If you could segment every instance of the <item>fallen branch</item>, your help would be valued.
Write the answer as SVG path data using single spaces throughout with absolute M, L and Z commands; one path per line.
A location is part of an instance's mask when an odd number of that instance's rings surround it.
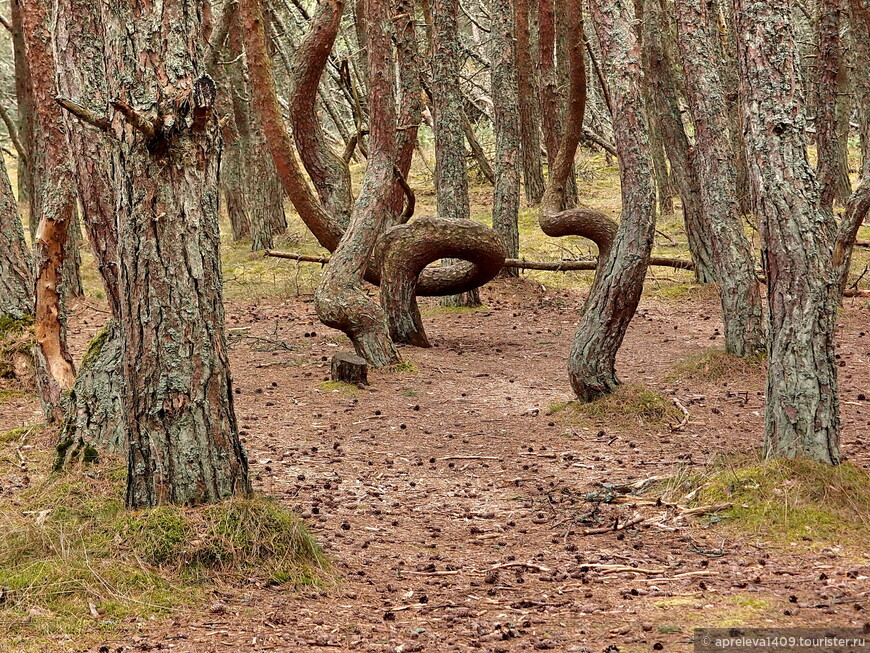
M 688 422 L 690 417 L 689 411 L 687 409 L 681 402 L 678 398 L 674 397 L 673 396 L 672 401 L 677 408 L 683 413 L 683 418 L 678 425 L 670 427 L 672 431 L 682 431 Z
M 595 270 L 598 264 L 597 260 L 569 260 L 546 262 L 527 261 L 523 259 L 506 259 L 503 267 L 522 269 L 550 271 L 562 271 Z M 325 264 L 329 263 L 329 257 L 308 255 L 270 250 L 265 252 L 263 256 L 306 262 Z M 691 261 L 666 257 L 651 257 L 650 266 L 660 266 L 688 270 L 694 270 L 694 265 Z
M 627 521 L 622 523 L 616 522 L 614 526 L 590 529 L 586 529 L 579 534 L 586 536 L 622 531 L 632 526 L 642 523 L 646 519 L 639 514 L 635 514 L 632 518 Z
M 530 563 L 518 562 L 511 562 L 500 564 L 490 567 L 488 571 L 495 571 L 507 568 L 520 567 L 532 569 L 536 570 L 542 573 L 546 573 L 551 571 L 549 568 Z

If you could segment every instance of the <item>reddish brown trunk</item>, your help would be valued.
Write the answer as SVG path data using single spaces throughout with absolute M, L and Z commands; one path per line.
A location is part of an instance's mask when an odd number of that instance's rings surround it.
M 523 173 L 527 201 L 534 205 L 539 204 L 545 191 L 545 186 L 541 161 L 541 135 L 540 116 L 531 53 L 530 5 L 528 0 L 515 0 L 516 41 L 517 57 L 517 79 L 519 96 Z
M 75 196 L 61 109 L 54 100 L 56 77 L 55 63 L 52 52 L 50 3 L 45 0 L 19 0 L 26 55 L 34 106 L 32 132 L 32 140 L 40 146 L 31 148 L 31 178 L 34 184 L 30 205 L 30 219 L 38 224 L 35 241 L 36 277 L 36 340 L 37 378 L 43 409 L 48 422 L 59 421 L 63 415 L 62 394 L 72 388 L 75 376 L 74 367 L 66 346 L 63 302 L 64 282 L 63 272 L 70 231 L 75 211 Z

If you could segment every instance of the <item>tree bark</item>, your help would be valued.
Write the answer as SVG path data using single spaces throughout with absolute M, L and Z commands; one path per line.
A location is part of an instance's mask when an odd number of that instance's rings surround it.
M 816 118 L 817 164 L 816 171 L 821 191 L 820 200 L 824 207 L 831 208 L 835 200 L 845 207 L 851 194 L 851 186 L 849 178 L 848 150 L 849 125 L 851 109 L 849 98 L 849 75 L 840 34 L 842 28 L 845 0 L 820 0 L 817 25 L 818 69 L 816 88 Z
M 853 248 L 860 227 L 870 213 L 870 111 L 864 110 L 859 117 L 861 134 L 862 154 L 861 176 L 857 188 L 850 198 L 838 229 L 834 253 L 834 281 L 841 291 L 847 287 Z M 858 61 L 870 60 L 870 0 L 850 0 L 850 22 Z M 856 66 L 854 70 L 854 88 L 859 107 L 870 107 L 870 72 L 866 67 Z
M 22 1 L 14 0 L 10 3 L 15 79 L 15 84 L 18 120 L 19 126 L 19 137 L 28 154 L 28 159 L 19 162 L 18 175 L 18 181 L 19 201 L 29 203 L 32 193 L 32 179 L 30 161 L 29 157 L 32 151 L 33 141 L 32 135 L 33 107 L 32 87 L 26 54 L 22 16 Z M 31 220 L 30 232 L 31 236 L 35 235 L 36 224 Z
M 104 51 L 106 89 L 114 107 L 109 128 L 120 143 L 113 155 L 111 180 L 118 228 L 120 360 L 126 384 L 122 405 L 129 452 L 127 502 L 130 507 L 145 507 L 164 503 L 195 504 L 218 501 L 236 492 L 248 493 L 247 462 L 238 436 L 225 340 L 219 252 L 218 201 L 219 127 L 214 109 L 215 87 L 212 78 L 195 73 L 202 58 L 202 2 L 191 6 L 176 1 L 133 8 L 123 3 L 82 8 L 101 32 L 95 36 Z M 154 54 L 144 61 L 141 52 Z
M 511 0 L 492 0 L 491 11 L 492 17 L 490 57 L 492 94 L 495 116 L 494 123 L 496 139 L 495 166 L 495 183 L 493 194 L 492 225 L 504 243 L 508 257 L 517 258 L 520 242 L 518 220 L 520 197 L 520 174 L 519 170 L 520 144 L 520 124 L 516 72 L 515 27 Z M 501 273 L 505 276 L 518 276 L 518 270 L 507 269 Z M 552 86 L 544 85 L 554 92 Z
M 32 143 L 39 143 L 39 147 L 31 147 L 31 179 L 33 183 L 30 206 L 30 220 L 38 224 L 35 241 L 35 278 L 36 294 L 35 315 L 37 383 L 46 421 L 53 424 L 63 418 L 62 394 L 72 388 L 75 376 L 74 365 L 66 347 L 64 294 L 69 278 L 64 277 L 66 259 L 74 216 L 76 200 L 61 110 L 54 100 L 56 70 L 51 41 L 52 12 L 48 0 L 19 0 L 26 57 L 30 80 L 33 105 Z
M 648 130 L 642 93 L 641 50 L 632 25 L 635 18 L 632 0 L 590 0 L 591 13 L 604 59 L 609 70 L 609 85 L 614 104 L 614 133 L 619 154 L 623 205 L 622 215 L 613 248 L 602 267 L 597 281 L 587 301 L 570 353 L 568 367 L 572 388 L 580 401 L 588 401 L 614 390 L 619 383 L 615 371 L 615 358 L 640 299 L 653 241 L 655 225 L 655 189 L 653 185 Z
M 715 281 L 712 241 L 709 222 L 701 209 L 700 186 L 697 169 L 696 153 L 689 143 L 677 99 L 679 86 L 676 74 L 672 40 L 669 36 L 671 24 L 660 5 L 661 0 L 644 0 L 644 19 L 643 24 L 644 46 L 644 64 L 651 101 L 650 111 L 657 114 L 663 143 L 671 168 L 673 179 L 681 199 L 686 234 L 690 252 L 695 263 L 695 276 L 698 283 L 711 283 Z
M 682 66 L 686 79 L 686 90 L 695 133 L 695 161 L 700 183 L 700 197 L 704 220 L 709 226 L 715 271 L 719 284 L 724 323 L 725 346 L 728 352 L 741 356 L 755 355 L 764 348 L 761 299 L 751 246 L 744 233 L 737 196 L 736 155 L 732 150 L 727 117 L 722 108 L 725 104 L 724 90 L 715 65 L 715 54 L 711 44 L 715 35 L 709 32 L 710 18 L 707 14 L 708 7 L 704 0 L 675 0 Z
M 800 70 L 792 20 L 792 8 L 790 0 L 735 0 L 735 7 L 748 161 L 762 240 L 762 257 L 768 284 L 768 368 L 764 450 L 767 457 L 806 457 L 833 464 L 840 462 L 838 398 L 834 343 L 837 298 L 830 283 L 835 222 L 831 212 L 820 206 L 815 177 L 807 159 Z
M 515 0 L 515 13 L 518 91 L 520 116 L 523 174 L 526 198 L 530 205 L 539 205 L 545 190 L 545 186 L 541 158 L 541 127 L 531 54 L 531 47 L 530 11 L 529 0 Z M 436 8 L 436 22 L 439 16 Z
M 392 14 L 387 0 L 367 0 L 365 4 L 369 82 L 370 130 L 368 165 L 359 196 L 355 204 L 350 223 L 327 268 L 315 293 L 315 306 L 321 321 L 328 326 L 341 330 L 351 339 L 358 354 L 376 367 L 396 363 L 400 358 L 388 333 L 385 315 L 380 306 L 369 298 L 362 289 L 363 278 L 376 240 L 382 233 L 388 216 L 394 177 L 394 159 L 396 140 L 395 76 L 393 55 L 388 29 Z
M 17 205 L 2 156 L 0 156 L 0 320 L 20 320 L 33 317 L 33 282 L 29 263 L 30 257 L 18 211 Z

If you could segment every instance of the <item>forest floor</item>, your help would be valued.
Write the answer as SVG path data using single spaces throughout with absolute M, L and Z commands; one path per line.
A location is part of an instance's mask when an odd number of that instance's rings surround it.
M 318 323 L 308 290 L 313 268 L 267 262 L 237 249 L 227 255 L 227 313 L 237 412 L 257 491 L 273 497 L 302 516 L 332 562 L 335 583 L 299 588 L 227 582 L 195 605 L 181 605 L 167 616 L 110 622 L 95 614 L 84 635 L 28 633 L 28 624 L 18 625 L 3 650 L 94 651 L 363 651 L 401 653 L 416 651 L 690 651 L 693 627 L 865 626 L 870 620 L 868 506 L 857 505 L 852 522 L 836 511 L 808 510 L 796 481 L 754 463 L 763 438 L 764 361 L 744 363 L 725 357 L 716 294 L 670 271 L 651 281 L 619 355 L 617 369 L 624 386 L 615 400 L 585 409 L 572 404 L 564 365 L 585 293 L 583 274 L 496 281 L 482 290 L 484 309 L 448 310 L 427 299 L 422 310 L 433 349 L 402 348 L 403 366 L 370 372 L 371 386 L 363 389 L 327 383 L 331 355 L 349 348 L 348 340 Z M 837 321 L 844 453 L 853 471 L 869 469 L 870 377 L 870 300 L 848 299 Z M 106 318 L 97 297 L 82 302 L 69 323 L 77 360 Z M 0 433 L 42 419 L 32 395 L 8 393 L 0 399 Z M 0 495 L 37 482 L 42 469 L 26 479 L 0 474 Z M 703 495 L 735 504 L 720 512 L 707 506 L 696 515 L 684 509 Z M 750 490 L 767 485 L 766 514 L 744 503 L 748 481 Z M 821 479 L 823 495 L 843 489 L 842 479 Z M 0 455 L 31 457 L 39 442 Z M 283 278 L 270 277 L 268 269 L 283 270 Z M 308 246 L 291 237 L 282 245 Z

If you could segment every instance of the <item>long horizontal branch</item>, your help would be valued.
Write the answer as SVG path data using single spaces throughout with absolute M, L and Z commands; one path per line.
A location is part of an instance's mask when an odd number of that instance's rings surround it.
M 523 269 L 551 271 L 564 271 L 595 270 L 597 266 L 597 260 L 587 260 L 583 261 L 575 260 L 547 262 L 537 262 L 520 259 L 506 259 L 504 267 Z M 312 263 L 329 264 L 329 257 L 274 251 L 265 251 L 264 256 Z M 691 261 L 664 257 L 652 257 L 650 265 L 689 270 L 694 269 L 694 265 Z

